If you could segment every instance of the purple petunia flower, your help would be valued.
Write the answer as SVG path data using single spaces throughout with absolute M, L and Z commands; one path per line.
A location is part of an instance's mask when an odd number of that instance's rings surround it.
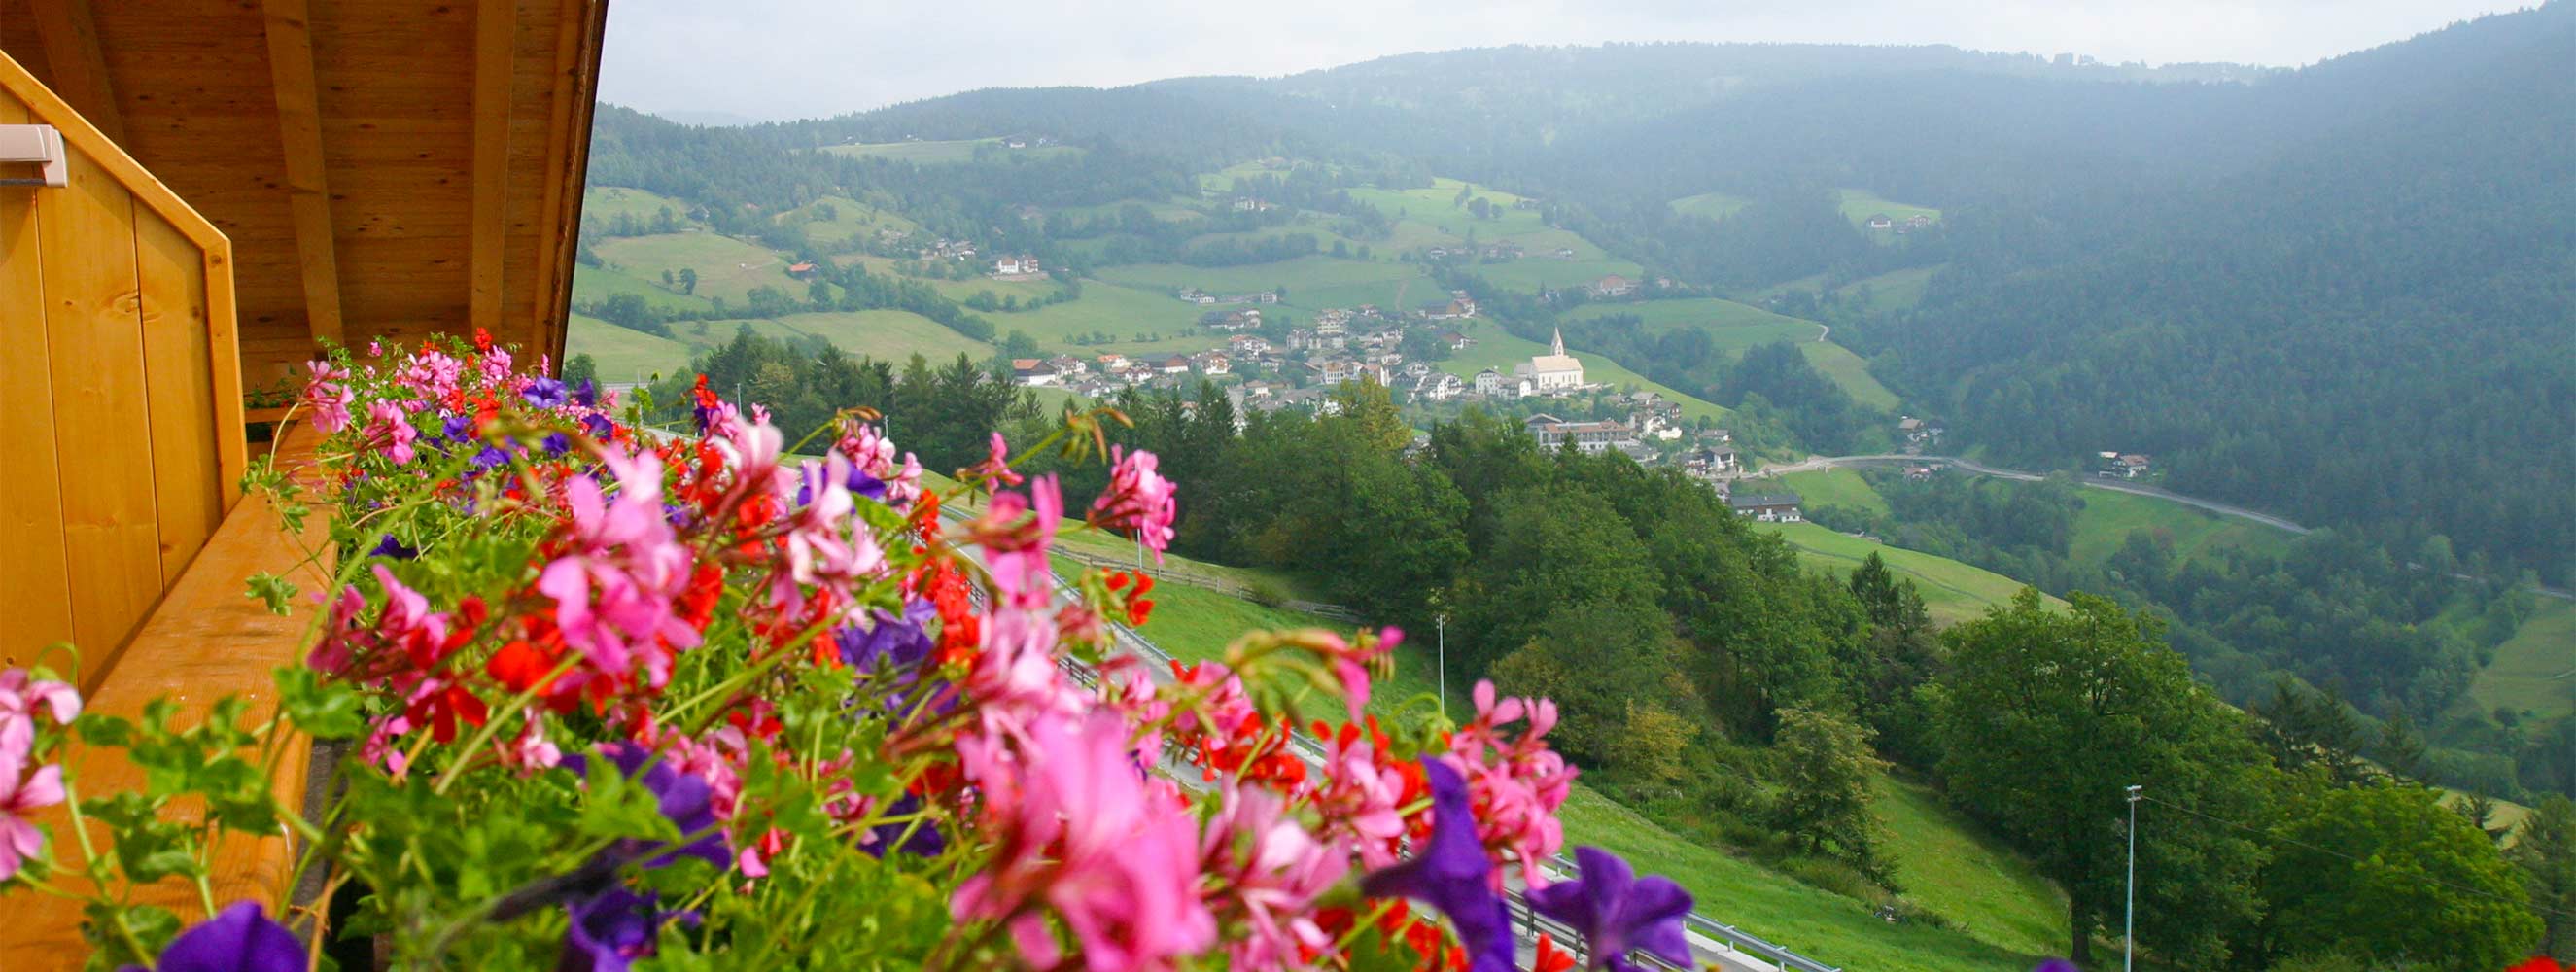
M 212 918 L 180 934 L 163 951 L 154 965 L 161 972 L 303 972 L 308 968 L 306 948 L 289 930 L 266 917 L 258 902 L 241 901 L 227 907 Z M 143 972 L 139 966 L 123 966 L 118 972 Z
M 693 911 L 665 911 L 658 909 L 658 898 L 649 893 L 640 894 L 623 888 L 612 888 L 588 898 L 566 904 L 570 920 L 557 972 L 625 972 L 635 959 L 652 955 L 661 926 L 675 917 L 694 926 L 700 917 Z
M 1612 853 L 1593 847 L 1578 847 L 1575 852 L 1582 877 L 1526 892 L 1532 910 L 1578 930 L 1588 945 L 1591 968 L 1635 972 L 1638 967 L 1627 959 L 1630 949 L 1643 950 L 1684 968 L 1693 964 L 1682 921 L 1693 905 L 1693 897 L 1668 878 L 1656 875 L 1637 880 L 1629 864 Z
M 615 430 L 614 424 L 604 416 L 594 414 L 582 418 L 584 429 L 592 438 L 604 441 L 611 439 Z
M 1413 858 L 1364 876 L 1361 886 L 1364 893 L 1373 897 L 1404 896 L 1432 904 L 1449 918 L 1470 957 L 1470 972 L 1514 972 L 1517 959 L 1506 904 L 1490 883 L 1492 864 L 1477 836 L 1466 784 L 1457 771 L 1436 760 L 1422 761 L 1432 795 L 1434 822 L 1430 838 Z
M 880 824 L 870 830 L 874 838 L 861 848 L 872 856 L 883 857 L 888 846 L 894 846 L 901 852 L 921 857 L 935 857 L 944 852 L 947 846 L 944 834 L 928 821 L 907 822 Z M 922 809 L 922 803 L 918 797 L 906 794 L 886 808 L 891 815 L 902 816 L 912 814 Z M 912 831 L 909 838 L 904 837 L 906 830 Z
M 570 401 L 565 384 L 558 380 L 548 377 L 540 377 L 533 380 L 522 389 L 522 397 L 531 405 L 539 408 L 550 409 L 560 407 Z
M 597 387 L 595 381 L 591 379 L 585 379 L 578 388 L 573 391 L 572 396 L 576 403 L 586 408 L 597 407 Z
M 453 442 L 461 443 L 473 437 L 475 430 L 474 418 L 468 415 L 460 414 L 447 417 L 442 424 L 442 437 Z
M 468 474 L 494 469 L 509 463 L 512 457 L 508 450 L 495 445 L 487 445 L 471 459 L 472 470 Z
M 562 456 L 570 452 L 571 444 L 568 437 L 560 433 L 553 433 L 546 436 L 540 443 L 541 448 L 550 456 Z
M 925 622 L 935 615 L 935 608 L 927 603 L 916 601 L 907 604 L 902 617 L 882 610 L 873 612 L 873 627 L 864 630 L 855 625 L 844 627 L 835 636 L 843 661 L 867 674 L 889 669 L 916 667 L 929 657 L 935 643 L 924 629 Z
M 369 555 L 404 560 L 417 558 L 419 550 L 402 543 L 393 535 L 389 533 L 383 535 L 379 543 L 369 551 Z
M 662 814 L 682 833 L 684 844 L 647 862 L 648 867 L 660 867 L 682 854 L 703 859 L 720 870 L 731 866 L 732 856 L 713 809 L 712 791 L 704 779 L 678 770 L 657 752 L 623 741 L 603 744 L 596 751 L 657 797 Z M 607 853 L 630 859 L 659 851 L 669 845 L 629 839 Z M 563 755 L 560 766 L 576 774 L 587 774 L 587 760 L 581 753 Z

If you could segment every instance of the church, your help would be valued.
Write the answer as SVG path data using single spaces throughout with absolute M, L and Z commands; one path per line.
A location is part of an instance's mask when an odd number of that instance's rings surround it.
M 1515 376 L 1527 382 L 1528 394 L 1545 395 L 1561 394 L 1581 388 L 1585 384 L 1582 363 L 1565 351 L 1561 329 L 1554 331 L 1549 354 L 1534 356 L 1528 361 L 1515 366 Z

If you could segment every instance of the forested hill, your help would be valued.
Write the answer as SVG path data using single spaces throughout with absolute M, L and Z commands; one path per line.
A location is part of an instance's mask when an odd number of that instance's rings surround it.
M 2565 127 L 2575 112 L 2576 9 L 2562 3 L 2324 66 L 2268 100 L 2284 109 L 2324 99 L 2377 107 L 2377 112 L 2282 147 L 2270 158 L 2134 209 L 1997 206 L 1961 214 L 1950 237 L 1952 264 L 1917 311 L 1883 331 L 1912 386 L 1950 399 L 1958 427 L 2004 459 L 2049 463 L 2101 448 L 2162 456 L 2175 488 L 2265 506 L 2311 522 L 2369 525 L 2402 542 L 2434 532 L 2564 582 L 2576 568 L 2576 146 Z M 2051 254 L 2068 221 L 2112 231 L 2100 251 Z

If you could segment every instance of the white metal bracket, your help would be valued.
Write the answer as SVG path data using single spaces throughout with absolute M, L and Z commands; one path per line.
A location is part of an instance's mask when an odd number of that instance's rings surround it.
M 27 185 L 53 187 L 67 186 L 68 167 L 64 143 L 58 130 L 49 125 L 0 125 L 0 164 L 32 164 L 40 167 L 38 178 L 0 177 L 0 185 Z

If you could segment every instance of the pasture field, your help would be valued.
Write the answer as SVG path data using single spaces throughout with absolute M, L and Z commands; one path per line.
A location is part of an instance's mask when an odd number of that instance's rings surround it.
M 1697 298 L 1619 303 L 1588 304 L 1565 315 L 1572 320 L 1590 320 L 1620 315 L 1637 316 L 1646 328 L 1659 332 L 1674 328 L 1689 327 L 1705 332 L 1720 351 L 1732 357 L 1760 344 L 1782 341 L 1811 342 L 1822 333 L 1822 326 L 1814 322 L 1776 314 L 1745 304 L 1714 298 Z
M 1834 382 L 1860 404 L 1893 412 L 1903 407 L 1901 398 L 1877 380 L 1868 370 L 1868 361 L 1841 345 L 1828 341 L 1806 341 L 1798 345 L 1812 366 Z
M 1472 228 L 1479 240 L 1492 240 L 1515 234 L 1548 230 L 1537 210 L 1511 208 L 1522 197 L 1481 186 L 1471 187 L 1471 195 L 1485 197 L 1494 207 L 1495 218 L 1477 220 L 1465 206 L 1452 204 L 1459 190 L 1470 185 L 1455 179 L 1437 178 L 1431 188 L 1396 190 L 1376 188 L 1351 189 L 1349 194 L 1356 200 L 1376 207 L 1388 217 L 1414 219 L 1447 234 L 1463 238 Z
M 1931 278 L 1943 265 L 1898 270 L 1858 280 L 1837 289 L 1837 293 L 1848 296 L 1856 295 L 1864 285 L 1868 290 L 1867 308 L 1873 313 L 1883 313 L 1910 308 L 1919 303 Z
M 1046 350 L 1086 357 L 1107 352 L 1166 355 L 1204 350 L 1223 345 L 1225 336 L 1211 331 L 1183 338 L 1182 331 L 1196 329 L 1196 321 L 1205 308 L 1180 302 L 1163 287 L 1131 286 L 1103 280 L 1085 280 L 1081 298 L 1027 312 L 984 314 L 1002 336 L 1016 329 L 1036 339 Z M 1075 345 L 1073 339 L 1105 332 L 1113 341 L 1099 345 Z M 1153 335 L 1145 340 L 1137 340 L 1138 333 Z
M 992 292 L 997 299 L 1014 295 L 1024 302 L 1052 295 L 1064 288 L 1049 277 L 1026 280 L 1001 281 L 981 273 L 966 280 L 952 280 L 902 274 L 895 269 L 896 260 L 884 257 L 849 255 L 835 258 L 840 265 L 862 264 L 872 273 L 894 279 L 926 284 L 945 298 L 961 303 L 981 292 Z M 1019 312 L 973 311 L 995 320 L 998 328 L 1002 319 L 1014 317 Z M 976 265 L 989 271 L 992 262 L 978 256 Z
M 1109 282 L 1152 291 L 1172 306 L 1189 309 L 1188 320 L 1193 321 L 1205 309 L 1183 304 L 1169 295 L 1177 287 L 1190 286 L 1214 294 L 1244 293 L 1287 288 L 1286 307 L 1306 313 L 1296 315 L 1302 320 L 1323 309 L 1352 307 L 1372 303 L 1393 310 L 1400 292 L 1409 307 L 1447 296 L 1413 266 L 1395 263 L 1338 259 L 1327 256 L 1307 256 L 1290 260 L 1230 267 L 1196 267 L 1177 264 L 1134 264 L 1100 269 L 1099 276 Z
M 658 283 L 658 270 L 653 281 L 636 274 L 617 269 L 576 266 L 572 298 L 575 303 L 596 303 L 618 294 L 633 294 L 639 296 L 649 305 L 668 311 L 706 311 L 714 309 L 712 302 L 703 297 L 685 295 Z
M 1490 366 L 1509 376 L 1514 365 L 1546 352 L 1546 346 L 1509 333 L 1497 324 L 1482 320 L 1465 321 L 1459 331 L 1474 340 L 1475 344 L 1434 365 L 1471 382 L 1476 373 Z M 1679 404 L 1685 418 L 1705 418 L 1722 422 L 1732 414 L 1730 410 L 1647 379 L 1606 356 L 1569 348 L 1569 353 L 1583 363 L 1586 381 L 1619 389 L 1648 389 Z
M 771 285 L 801 300 L 807 285 L 785 274 L 786 259 L 758 245 L 709 232 L 700 232 L 608 239 L 592 247 L 603 260 L 637 280 L 658 282 L 661 271 L 694 268 L 698 275 L 697 298 L 723 298 L 728 304 L 740 306 L 751 288 Z
M 1883 776 L 1875 782 L 1873 814 L 1887 831 L 1885 847 L 1895 861 L 1898 881 L 1910 899 L 1944 918 L 1957 929 L 1980 940 L 2017 953 L 2042 955 L 2064 947 L 2069 937 L 2068 901 L 2062 891 L 1965 815 L 1946 805 L 1929 786 Z
M 1837 467 L 1776 476 L 1777 485 L 1800 495 L 1805 509 L 1832 506 L 1863 511 L 1884 517 L 1891 512 L 1885 500 L 1856 470 Z M 1744 487 L 1751 492 L 1772 492 L 1772 487 L 1765 485 L 1759 488 Z
M 1206 215 L 1195 207 L 1197 200 L 1176 198 L 1165 200 L 1126 199 L 1115 202 L 1085 206 L 1066 206 L 1046 210 L 1047 215 L 1093 219 L 1103 216 L 1114 215 L 1128 205 L 1143 205 L 1157 221 L 1172 223 L 1206 220 Z
M 2243 549 L 2277 556 L 2286 552 L 2294 538 L 2290 533 L 2247 521 L 2218 515 L 2160 498 L 2089 488 L 2078 493 L 2083 505 L 2076 519 L 2069 555 L 2074 562 L 2099 566 L 2120 549 L 2133 529 L 2149 529 L 2170 537 L 2178 559 L 2209 555 L 2225 549 Z
M 1924 215 L 1937 222 L 1942 216 L 1940 209 L 1897 202 L 1885 199 L 1866 189 L 1844 188 L 1838 191 L 1842 213 L 1856 224 L 1863 223 L 1872 215 L 1885 214 L 1900 223 L 1915 215 Z
M 776 214 L 779 220 L 797 219 L 804 222 L 809 240 L 818 244 L 836 242 L 852 237 L 870 237 L 883 228 L 903 233 L 919 231 L 918 224 L 897 214 L 842 196 L 827 196 L 798 209 Z M 834 218 L 824 219 L 819 209 L 828 203 Z
M 1811 522 L 1756 524 L 1756 528 L 1774 531 L 1799 552 L 1801 561 L 1811 566 L 1823 566 L 1843 575 L 1861 564 L 1872 550 L 1878 552 L 1893 572 L 1914 579 L 1934 622 L 1945 625 L 1980 617 L 1990 608 L 2006 604 L 2025 585 L 2020 581 L 1949 559 L 1847 535 Z M 1739 482 L 1738 490 L 1759 492 L 1763 487 Z M 2048 596 L 2048 604 L 2063 604 L 2061 600 Z
M 660 195 L 640 188 L 608 186 L 593 186 L 585 189 L 582 204 L 582 216 L 614 219 L 617 215 L 630 215 L 641 220 L 652 220 L 665 207 L 669 208 L 676 219 L 684 224 L 696 225 L 687 217 L 692 207 L 685 201 Z
M 2509 639 L 2497 647 L 2492 662 L 2478 673 L 2470 687 L 2470 697 L 2486 712 L 2501 707 L 2518 712 L 2526 710 L 2542 720 L 2576 713 L 2576 602 L 2544 598 L 2538 601 L 2536 612 Z
M 1067 146 L 1030 147 L 1017 150 L 1005 148 L 1001 137 L 979 139 L 907 141 L 903 142 L 846 144 L 824 147 L 823 151 L 847 156 L 878 158 L 921 164 L 961 163 L 974 161 L 979 147 L 991 147 L 990 158 L 1000 161 L 1016 158 L 1044 158 L 1081 153 L 1082 148 Z
M 1710 192 L 1673 200 L 1669 205 L 1675 212 L 1721 220 L 1749 205 L 1749 200 L 1724 193 Z
M 1561 260 L 1548 257 L 1531 257 L 1509 262 L 1478 265 L 1472 270 L 1489 283 L 1506 289 L 1535 294 L 1547 288 L 1563 288 L 1587 286 L 1607 275 L 1618 275 L 1633 281 L 1639 280 L 1644 272 L 1637 263 L 1605 256 L 1598 259 Z
M 594 360 L 601 382 L 626 383 L 648 380 L 655 374 L 671 375 L 685 367 L 695 349 L 691 345 L 625 328 L 586 315 L 572 314 L 567 326 L 566 355 L 589 354 Z

